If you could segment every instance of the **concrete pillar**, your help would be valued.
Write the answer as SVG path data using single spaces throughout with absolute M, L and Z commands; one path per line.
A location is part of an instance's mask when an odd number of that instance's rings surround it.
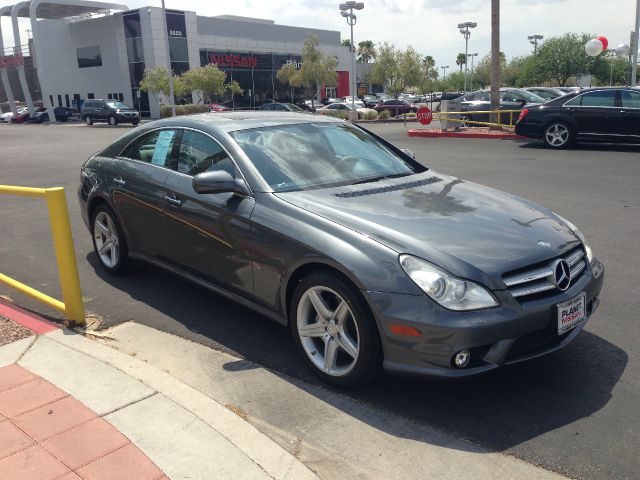
M 41 54 L 38 47 L 41 45 L 40 30 L 37 19 L 37 10 L 38 2 L 31 2 L 29 9 L 29 14 L 31 22 L 31 27 L 33 38 L 33 48 L 34 70 L 39 84 L 40 84 L 43 106 L 47 108 L 48 117 L 50 122 L 55 122 L 56 120 L 54 113 L 54 106 L 47 101 L 49 91 L 47 79 L 46 75 L 40 78 L 37 61 Z
M 1 76 L 3 86 L 7 95 L 8 100 L 10 108 L 14 115 L 17 115 L 17 111 L 15 99 L 12 91 L 8 76 L 8 68 L 0 68 L 0 78 Z M 6 7 L 0 7 L 0 55 L 5 55 L 2 33 L 2 20 L 3 16 L 11 11 L 11 6 Z
M 28 0 L 14 5 L 11 10 L 11 14 L 13 30 L 14 42 L 16 50 L 16 54 L 20 54 L 20 48 L 21 42 L 18 21 L 18 15 L 22 9 L 29 6 Z M 32 99 L 26 77 L 24 65 L 20 65 L 18 68 L 18 73 L 21 86 L 24 94 L 25 100 L 29 109 L 30 113 L 35 112 Z

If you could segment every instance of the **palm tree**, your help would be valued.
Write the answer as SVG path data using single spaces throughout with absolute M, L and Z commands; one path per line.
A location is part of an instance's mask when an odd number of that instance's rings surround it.
M 422 61 L 423 64 L 427 69 L 435 67 L 436 61 L 435 63 L 435 59 L 431 56 L 427 55 L 429 56 L 425 56 Z
M 377 53 L 374 42 L 370 40 L 365 40 L 358 43 L 357 53 L 359 62 L 360 61 L 363 63 L 370 63 L 371 60 L 377 58 Z
M 350 47 L 350 51 L 351 49 L 351 40 L 349 39 L 344 39 L 342 40 L 341 41 L 341 46 L 343 46 Z
M 460 69 L 460 73 L 462 73 L 463 66 L 466 64 L 466 55 L 463 53 L 459 53 L 457 56 L 456 60 L 456 64 L 458 65 Z

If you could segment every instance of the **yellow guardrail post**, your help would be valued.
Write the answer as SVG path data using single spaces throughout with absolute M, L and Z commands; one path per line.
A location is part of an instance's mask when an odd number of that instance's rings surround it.
M 77 324 L 83 324 L 85 315 L 83 300 L 81 291 L 69 216 L 64 188 L 58 187 L 45 189 L 45 196 L 50 216 L 51 229 L 58 269 L 66 316 Z
M 0 185 L 0 194 L 44 198 L 47 202 L 49 212 L 51 229 L 63 297 L 62 302 L 12 278 L 0 273 L 0 282 L 22 293 L 65 313 L 68 319 L 77 324 L 84 324 L 85 311 L 82 297 L 69 217 L 64 188 L 37 188 Z

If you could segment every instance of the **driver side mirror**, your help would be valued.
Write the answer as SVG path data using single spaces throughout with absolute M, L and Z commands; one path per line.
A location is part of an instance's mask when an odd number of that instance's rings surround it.
M 199 173 L 193 177 L 192 184 L 195 192 L 202 194 L 233 193 L 240 196 L 249 197 L 251 194 L 244 180 L 240 179 L 236 179 L 226 171 L 222 170 L 216 170 Z
M 411 158 L 415 160 L 415 154 L 412 150 L 408 149 L 401 149 L 402 152 Z

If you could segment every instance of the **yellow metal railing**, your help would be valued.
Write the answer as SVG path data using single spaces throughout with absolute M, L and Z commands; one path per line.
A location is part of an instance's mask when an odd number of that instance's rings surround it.
M 42 198 L 46 200 L 49 212 L 51 229 L 58 269 L 60 283 L 63 297 L 62 302 L 12 278 L 0 273 L 0 282 L 22 293 L 46 304 L 64 313 L 68 319 L 77 324 L 83 324 L 85 320 L 85 311 L 82 297 L 67 205 L 64 188 L 36 188 L 9 186 L 0 185 L 0 194 Z
M 491 126 L 500 126 L 498 127 L 506 126 L 511 127 L 515 126 L 514 119 L 514 113 L 520 114 L 522 110 L 488 110 L 484 111 L 475 111 L 451 112 L 453 111 L 433 113 L 433 120 L 440 120 L 443 115 L 447 117 L 452 116 L 458 117 L 477 114 L 492 114 L 499 113 L 497 123 L 489 122 L 483 122 L 458 118 L 446 118 L 447 121 L 476 125 Z M 509 124 L 502 122 L 502 118 L 503 114 L 509 114 Z

